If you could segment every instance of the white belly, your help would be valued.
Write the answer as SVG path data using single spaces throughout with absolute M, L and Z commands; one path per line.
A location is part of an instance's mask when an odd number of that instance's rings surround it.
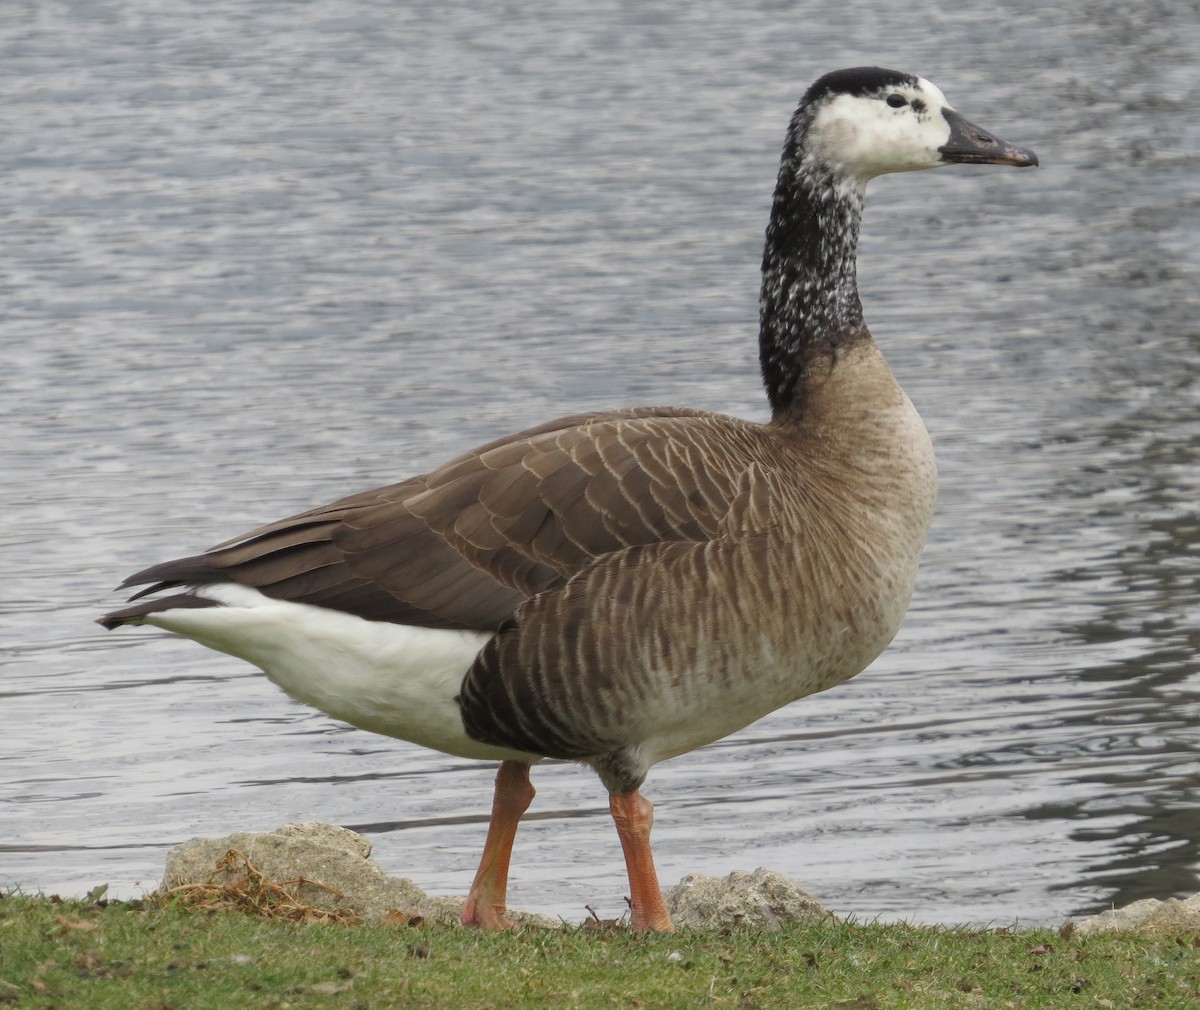
M 335 610 L 270 598 L 254 589 L 229 583 L 198 587 L 195 595 L 218 601 L 224 606 L 172 610 L 148 616 L 144 622 L 192 639 L 212 649 L 237 656 L 261 668 L 271 680 L 292 697 L 357 727 L 467 758 L 534 760 L 535 756 L 475 742 L 466 735 L 455 699 L 467 670 L 491 635 L 487 632 L 423 628 L 367 620 Z

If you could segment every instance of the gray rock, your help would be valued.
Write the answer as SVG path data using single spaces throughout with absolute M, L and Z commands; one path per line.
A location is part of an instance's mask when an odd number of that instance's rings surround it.
M 231 849 L 242 853 L 269 882 L 282 883 L 303 878 L 305 882 L 287 886 L 288 892 L 301 904 L 325 910 L 353 913 L 364 921 L 377 923 L 417 916 L 433 922 L 458 922 L 464 899 L 430 896 L 408 879 L 386 875 L 370 857 L 371 845 L 363 836 L 340 826 L 321 823 L 296 823 L 265 833 L 237 833 L 221 838 L 199 838 L 177 845 L 168 855 L 162 893 L 186 884 L 207 883 L 230 884 L 245 876 L 245 866 L 239 861 L 228 870 L 217 867 Z M 561 924 L 545 917 L 510 910 L 509 917 L 519 925 L 555 927 Z M 318 881 L 324 888 L 306 881 Z M 333 888 L 340 897 L 326 889 Z
M 1172 898 L 1162 901 L 1155 899 L 1143 899 L 1119 909 L 1111 909 L 1083 920 L 1075 925 L 1076 934 L 1123 931 L 1187 931 L 1200 930 L 1200 892 L 1192 897 L 1182 900 Z
M 832 916 L 831 912 L 785 877 L 766 868 L 757 868 L 753 874 L 736 871 L 726 877 L 686 876 L 666 893 L 667 906 L 676 925 L 707 929 L 744 925 L 775 931 L 785 923 L 814 924 Z

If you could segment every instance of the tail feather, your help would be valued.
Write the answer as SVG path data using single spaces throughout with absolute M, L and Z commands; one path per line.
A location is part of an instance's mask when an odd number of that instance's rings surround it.
M 117 589 L 126 589 L 137 586 L 146 586 L 129 599 L 135 600 L 160 591 L 184 585 L 197 585 L 224 580 L 228 578 L 211 564 L 211 556 L 206 554 L 161 563 L 142 570 L 124 579 Z
M 217 601 L 189 594 L 177 594 L 172 596 L 151 600 L 110 613 L 96 621 L 109 631 L 126 624 L 135 623 L 152 614 L 182 608 L 205 608 L 223 605 Z

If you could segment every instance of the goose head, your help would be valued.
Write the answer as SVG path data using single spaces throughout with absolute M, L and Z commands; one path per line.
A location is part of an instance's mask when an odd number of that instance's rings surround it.
M 1037 166 L 1038 158 L 1032 151 L 1008 143 L 963 118 L 934 84 L 918 76 L 876 67 L 864 67 L 832 72 L 817 80 L 806 93 L 792 126 L 800 170 L 821 170 L 861 186 L 877 175 L 934 168 L 953 163 L 989 164 L 1022 167 Z
M 764 382 L 775 416 L 803 400 L 799 393 L 812 361 L 867 333 L 856 281 L 856 249 L 867 182 L 880 174 L 923 170 L 958 163 L 1030 167 L 1039 164 L 1035 153 L 999 139 L 960 116 L 935 85 L 915 75 L 876 67 L 859 67 L 826 73 L 809 88 L 792 117 L 783 152 L 763 256 L 760 304 L 760 357 Z

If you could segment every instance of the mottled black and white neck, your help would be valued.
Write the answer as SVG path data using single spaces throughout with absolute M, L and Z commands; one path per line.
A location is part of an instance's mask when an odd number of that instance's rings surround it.
M 784 148 L 765 244 L 760 303 L 760 359 L 764 383 L 775 418 L 802 406 L 804 381 L 817 359 L 835 357 L 852 342 L 869 339 L 858 292 L 856 276 L 857 243 L 867 181 L 880 174 L 926 169 L 964 160 L 1017 164 L 1013 157 L 1032 155 L 1003 144 L 959 117 L 936 86 L 917 76 L 874 66 L 836 71 L 822 77 L 809 88 L 792 118 Z
M 775 416 L 791 407 L 815 355 L 835 355 L 839 348 L 867 332 L 856 279 L 857 248 L 865 188 L 854 179 L 840 178 L 830 167 L 806 155 L 801 145 L 808 111 L 804 106 L 793 121 L 776 188 L 763 257 L 760 302 L 760 360 L 764 384 Z

